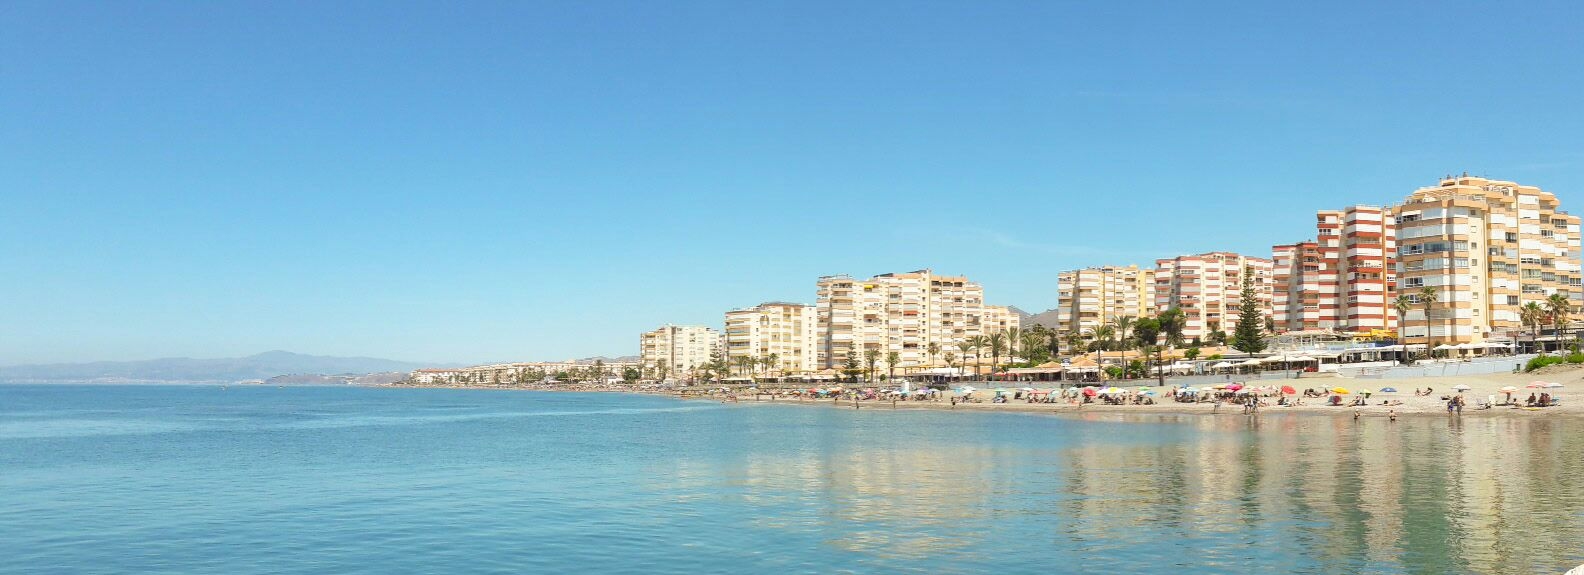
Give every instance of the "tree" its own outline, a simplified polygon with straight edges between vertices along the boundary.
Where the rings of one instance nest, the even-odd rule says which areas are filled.
[[[1036,359],[1046,355],[1048,351],[1045,347],[1045,336],[1044,332],[1035,331],[1030,330],[1024,332],[1021,337],[1020,347],[1023,351],[1023,357],[1031,366],[1039,363]]]
[[[900,354],[895,351],[891,351],[886,354],[886,361],[888,365],[888,381],[895,381],[894,372],[897,365],[900,361]]]
[[[1068,348],[1070,354],[1076,355],[1086,342],[1086,337],[1082,332],[1074,330],[1067,333],[1065,337]]]
[[[862,372],[860,365],[861,365],[858,353],[856,349],[852,349],[847,352],[844,359],[843,370],[844,374],[850,377],[854,378]]]
[[[1185,312],[1177,306],[1173,306],[1159,314],[1156,318],[1160,332],[1165,337],[1166,343],[1174,347],[1181,345],[1183,341],[1183,336],[1187,323],[1187,318]]]
[[[1254,284],[1254,273],[1251,266],[1244,266],[1239,306],[1239,316],[1234,328],[1232,347],[1246,353],[1257,353],[1264,350],[1267,345],[1263,336],[1263,319]]]
[[[1537,302],[1531,301],[1524,304],[1520,309],[1520,318],[1523,325],[1530,326],[1531,334],[1531,348],[1537,348],[1537,338],[1539,325],[1545,319],[1546,313],[1545,309]]]
[[[772,353],[765,357],[765,364],[767,377],[768,376],[772,375],[772,370],[779,374],[779,368],[780,366],[778,353]]]
[[[1568,317],[1572,310],[1571,303],[1567,295],[1559,293],[1554,293],[1546,298],[1546,307],[1550,314],[1554,329],[1555,338],[1558,343],[1559,349],[1561,349],[1562,325],[1568,322]]]
[[[1427,349],[1433,347],[1433,340],[1431,330],[1431,324],[1432,310],[1434,305],[1438,300],[1438,293],[1435,287],[1426,286],[1420,289],[1418,296],[1419,300],[1425,306],[1426,332],[1426,345]]]
[[[1006,349],[1007,336],[1005,332],[998,331],[992,333],[989,337],[989,341],[992,357],[992,375],[993,375],[999,362],[999,358]]]
[[[989,338],[983,335],[976,335],[969,338],[969,341],[972,345],[975,352],[975,377],[977,378],[982,370],[982,358],[985,348],[989,346]]]
[[[926,350],[930,364],[933,365],[933,362],[936,356],[940,353],[941,349],[939,344],[933,341],[932,341],[927,345]]]
[[[1021,341],[1021,330],[1015,326],[1004,331],[1007,349],[1007,353],[1010,364],[1012,359],[1016,354]]]
[[[1114,330],[1119,342],[1121,351],[1126,351],[1129,347],[1129,332],[1133,327],[1138,318],[1124,315],[1116,317],[1113,321]]]
[[[1401,344],[1405,343],[1405,337],[1403,333],[1406,327],[1406,315],[1411,309],[1414,303],[1412,296],[1404,294],[1396,297],[1393,301],[1393,306],[1397,312],[1398,320],[1397,344]]]
[[[974,344],[969,341],[961,341],[955,345],[961,353],[961,358],[965,364],[967,359],[969,350],[974,349]]]
[[[945,352],[943,358],[950,370],[955,368],[954,360],[955,362],[956,356],[952,351],[949,350]]]
[[[867,381],[872,384],[874,381],[876,366],[880,359],[880,354],[878,349],[866,349],[864,356],[864,361],[867,367]]]
[[[1201,348],[1197,347],[1191,347],[1184,352],[1184,358],[1191,361],[1197,359],[1201,353]]]
[[[641,379],[641,372],[638,368],[628,367],[623,369],[622,377],[625,383],[632,384]]]
[[[1159,318],[1151,318],[1145,317],[1135,321],[1132,327],[1140,350],[1147,353],[1152,348],[1157,352],[1156,362],[1157,367],[1160,363],[1160,351],[1163,346],[1157,345],[1157,341],[1161,334],[1161,322]],[[1160,381],[1164,386],[1164,372],[1161,372]]]

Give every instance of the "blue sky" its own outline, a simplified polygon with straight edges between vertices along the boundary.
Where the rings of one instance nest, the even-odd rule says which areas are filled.
[[[992,301],[1038,311],[1054,306],[1057,271],[1219,249],[1268,255],[1270,246],[1311,236],[1314,209],[1393,201],[1447,173],[1466,171],[1542,186],[1571,204],[1584,201],[1584,10],[1575,3],[1073,3],[469,2],[20,2],[0,6],[0,363],[241,355],[269,349],[461,363],[635,353],[637,332],[668,322],[719,324],[723,310],[770,300],[812,301],[816,276],[932,269],[978,279]]]

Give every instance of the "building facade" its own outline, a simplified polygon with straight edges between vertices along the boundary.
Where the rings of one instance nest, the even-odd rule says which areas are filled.
[[[1112,323],[1116,318],[1125,316],[1144,317],[1153,315],[1157,312],[1154,292],[1155,280],[1153,272],[1131,265],[1126,267],[1110,266],[1065,271],[1058,274],[1057,332],[1093,333],[1098,327]]]
[[[721,344],[720,333],[711,328],[703,326],[683,326],[667,325],[640,335],[640,361],[650,376],[658,377],[657,371],[664,371],[666,379],[684,379],[697,368],[709,363]]]
[[[817,367],[821,369],[840,369],[851,355],[861,363],[868,351],[879,354],[881,366],[890,352],[898,353],[897,368],[941,364],[941,358],[928,353],[933,343],[941,354],[972,337],[1019,323],[1016,312],[994,306],[987,313],[981,286],[962,276],[943,276],[926,269],[907,273],[882,274],[862,281],[846,275],[820,277],[817,283]]]
[[[1255,293],[1263,316],[1271,313],[1272,289],[1272,260],[1227,252],[1211,252],[1157,260],[1154,276],[1155,307],[1160,311],[1176,307],[1184,311],[1185,321],[1184,338],[1207,340],[1216,330],[1231,335],[1240,314],[1241,284],[1245,267],[1253,271]]]
[[[1533,186],[1466,175],[1441,179],[1438,185],[1417,190],[1392,210],[1398,227],[1398,289],[1413,302],[1399,331],[1407,343],[1445,344],[1476,343],[1489,339],[1511,339],[1521,330],[1520,307],[1529,302],[1544,303],[1551,294],[1564,294],[1576,312],[1581,302],[1579,217],[1562,212],[1556,196]],[[1424,287],[1435,289],[1435,301],[1426,306]]]
[[[1317,213],[1316,240],[1273,247],[1273,315],[1276,331],[1326,330],[1355,335],[1383,335],[1396,327],[1395,311],[1392,304],[1395,288],[1396,237],[1394,219],[1388,209],[1375,206],[1354,206],[1338,211],[1326,210]]]
[[[772,376],[801,374],[814,371],[818,348],[816,335],[817,324],[814,306],[794,303],[769,302],[750,308],[730,311],[725,314],[724,348],[728,359],[734,366],[740,358],[749,358],[758,361],[773,360],[769,371]]]

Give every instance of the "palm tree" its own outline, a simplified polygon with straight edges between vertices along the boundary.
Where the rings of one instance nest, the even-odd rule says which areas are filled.
[[[1115,334],[1113,325],[1102,325],[1094,330],[1092,347],[1097,347],[1097,355],[1096,362],[1099,376],[1104,379],[1103,353],[1106,347],[1110,347],[1110,343]]]
[[[900,361],[900,354],[895,351],[891,351],[886,354],[886,361],[888,365],[888,381],[894,381],[894,371],[897,365]]]
[[[954,369],[954,362],[956,358],[952,351],[949,350],[944,353],[943,359],[947,364],[949,369]]]
[[[1074,330],[1067,333],[1065,337],[1068,347],[1069,354],[1076,355],[1079,350],[1084,346],[1086,337],[1082,332]]]
[[[1438,293],[1435,287],[1425,286],[1420,291],[1418,295],[1420,301],[1425,307],[1426,324],[1427,328],[1426,339],[1426,346],[1427,350],[1432,347],[1433,342],[1430,325],[1433,306],[1438,300]]]
[[[989,342],[992,355],[992,376],[999,361],[1000,355],[1007,349],[1005,348],[1007,339],[1005,332],[998,331],[992,333],[989,337]]]
[[[968,355],[968,351],[974,348],[974,344],[969,341],[961,341],[956,344],[957,349],[961,352],[961,358],[965,364]]]
[[[779,353],[772,353],[767,356],[764,359],[767,376],[772,375],[773,371],[771,370],[779,371]]]
[[[1137,318],[1125,315],[1114,318],[1113,323],[1122,351],[1128,350],[1129,345],[1129,332]]]
[[[1523,325],[1530,326],[1531,332],[1531,348],[1535,348],[1537,344],[1538,327],[1546,315],[1546,310],[1537,302],[1531,301],[1520,307],[1520,318]]]
[[[989,346],[990,339],[983,335],[976,335],[969,338],[969,343],[971,343],[975,353],[975,377],[978,377],[982,369],[982,358],[984,349]]]
[[[1406,315],[1411,309],[1414,303],[1412,296],[1404,294],[1398,296],[1393,300],[1393,304],[1398,316],[1398,344],[1404,343],[1404,338],[1401,332],[1405,330],[1406,324]]]
[[[880,355],[878,349],[867,349],[864,354],[864,360],[867,366],[867,381],[872,384],[874,381],[874,376],[876,365],[880,359]]]
[[[926,350],[930,364],[933,364],[934,358],[939,354],[941,349],[939,344],[933,341],[932,341],[927,345]]]
[[[1554,293],[1546,298],[1546,308],[1550,313],[1554,329],[1554,334],[1560,350],[1562,337],[1561,326],[1567,322],[1572,309],[1568,296],[1560,293]]]
[[[1022,334],[1020,346],[1023,351],[1023,359],[1028,362],[1033,362],[1033,350],[1036,350],[1044,344],[1045,337],[1044,332],[1031,331],[1027,331]]]
[[[1009,363],[1011,363],[1011,359],[1015,356],[1020,346],[1022,333],[1018,327],[1012,327],[1005,330],[1006,343],[1008,350]]]

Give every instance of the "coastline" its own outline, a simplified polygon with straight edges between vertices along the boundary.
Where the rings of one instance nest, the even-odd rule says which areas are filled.
[[[1397,388],[1397,393],[1372,393],[1366,406],[1328,406],[1322,398],[1301,398],[1301,406],[1276,406],[1272,397],[1255,414],[1290,413],[1351,417],[1357,412],[1362,417],[1449,415],[1443,397],[1453,394],[1452,386],[1465,385],[1470,389],[1463,393],[1467,404],[1460,416],[1483,417],[1584,417],[1584,403],[1570,397],[1569,390],[1584,392],[1584,367],[1576,367],[1533,373],[1512,373],[1466,376],[1389,379],[1353,379],[1330,377],[1259,381],[1257,385],[1290,385],[1298,389],[1343,387],[1351,390]],[[1165,396],[1171,386],[1137,385],[1151,381],[1132,381],[1126,389],[1154,391],[1155,405],[1124,405],[1056,403],[1028,403],[1020,399],[997,404],[988,401],[952,404],[946,396],[932,400],[859,400],[859,409],[930,409],[947,411],[1033,413],[1060,415],[1087,414],[1244,415],[1241,404],[1178,403]],[[529,386],[429,385],[388,385],[379,387],[606,393],[631,393],[672,396],[678,399],[853,408],[853,400],[817,399],[769,395],[769,388],[758,394],[739,389],[734,395],[706,392],[711,387],[690,388],[687,393],[670,390],[636,388],[624,385],[540,385]],[[1562,400],[1560,405],[1541,408],[1521,407],[1528,394],[1543,391],[1524,387],[1535,381],[1563,383],[1561,390],[1549,390]],[[1480,410],[1476,406],[1494,396],[1497,402],[1505,401],[1504,386],[1518,389],[1511,397],[1521,406],[1499,406]],[[1049,386],[1030,382],[983,382],[981,392],[987,394],[999,385],[1011,390],[1026,386],[1040,388]],[[1415,396],[1413,390],[1429,387],[1435,390],[1428,396]],[[1384,406],[1382,401],[1400,401],[1402,405]],[[871,387],[863,384],[848,384],[854,388]],[[1356,395],[1343,394],[1345,402]]]

